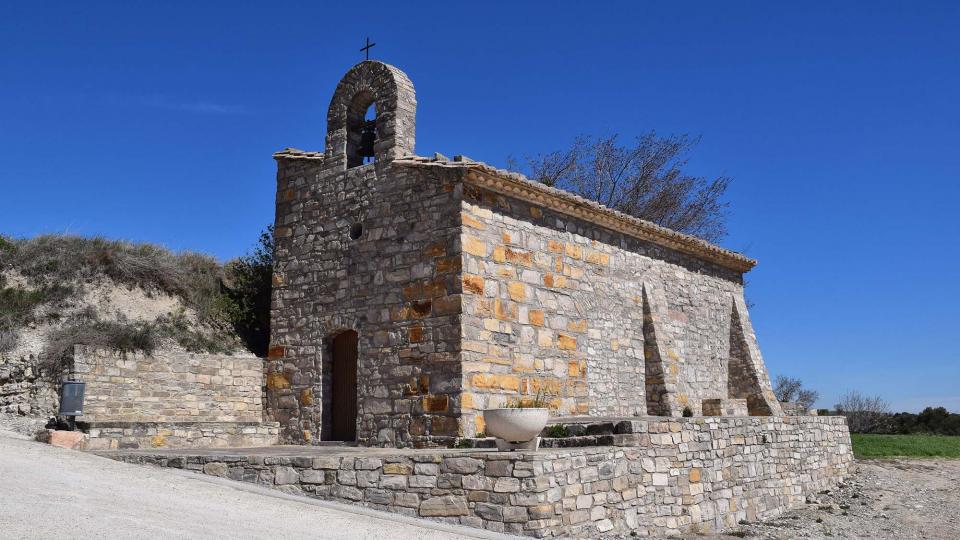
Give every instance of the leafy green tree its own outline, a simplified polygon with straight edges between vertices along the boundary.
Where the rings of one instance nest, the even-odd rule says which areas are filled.
[[[225,270],[224,293],[228,301],[224,310],[239,337],[243,340],[249,350],[262,357],[266,356],[270,338],[270,312],[274,255],[273,227],[269,226],[260,236],[258,243],[252,251],[246,255],[228,263]]]

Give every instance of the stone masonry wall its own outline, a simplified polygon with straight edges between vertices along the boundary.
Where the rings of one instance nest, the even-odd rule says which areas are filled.
[[[151,422],[147,423],[131,422],[99,422],[84,425],[84,430],[87,436],[82,448],[89,451],[145,448],[228,448],[269,446],[278,444],[279,426],[276,422]]]
[[[606,532],[660,535],[684,532],[708,532],[736,526],[738,521],[769,518],[804,503],[806,495],[832,488],[847,475],[853,459],[846,424],[842,417],[779,417],[633,419],[630,445],[515,452],[436,450],[365,450],[362,456],[354,450],[320,454],[289,449],[273,454],[245,454],[241,451],[196,456],[143,452],[108,454],[118,460],[180,468],[271,486],[285,491],[366,506],[402,514],[537,537],[593,537]]]
[[[152,355],[114,351],[76,345],[74,355],[75,373],[86,383],[83,421],[88,423],[99,422],[260,422],[262,417],[263,361],[251,355],[201,354],[181,352],[159,351]]]
[[[406,446],[434,441],[451,442],[458,433],[457,413],[461,376],[459,357],[460,270],[459,241],[459,186],[437,174],[392,169],[385,165],[372,164],[349,169],[326,169],[323,160],[281,160],[278,176],[275,271],[268,390],[268,410],[284,427],[283,440],[301,443],[328,439],[326,408],[329,413],[331,341],[345,329],[358,332],[358,441],[367,445]],[[356,224],[363,228],[356,240],[350,234]]]
[[[471,434],[484,430],[480,410],[546,389],[552,396],[551,405],[559,415],[585,414],[622,416],[652,414],[679,416],[685,406],[699,416],[702,400],[761,395],[760,378],[767,378],[752,330],[744,334],[741,323],[733,324],[736,305],[742,306],[743,287],[740,273],[557,212],[551,209],[468,185],[464,192],[462,223],[464,312],[463,319],[464,410],[465,430]],[[728,385],[731,355],[741,360],[736,368],[755,375],[738,378],[738,384]],[[747,318],[744,306],[737,321]],[[732,348],[730,335],[738,338]],[[676,403],[661,404],[667,398]]]
[[[269,415],[282,423],[284,441],[303,443],[331,439],[331,415],[339,407],[331,402],[332,341],[348,329],[358,333],[357,441],[364,445],[403,446],[452,443],[459,433],[458,404],[462,377],[459,360],[460,297],[459,216],[460,186],[442,175],[394,168],[391,161],[414,152],[416,99],[412,83],[401,70],[374,60],[356,64],[339,83],[328,108],[326,146],[322,153],[289,149],[275,154],[278,164],[275,233],[276,242],[267,407]],[[371,106],[375,112],[374,162],[366,164],[358,153],[364,115]]]
[[[44,416],[55,414],[59,403],[56,386],[51,377],[43,373],[38,360],[34,357],[9,357],[0,355],[0,412],[7,413],[15,413],[23,415]]]

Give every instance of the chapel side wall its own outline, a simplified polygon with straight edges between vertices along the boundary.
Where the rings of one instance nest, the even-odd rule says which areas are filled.
[[[478,412],[486,407],[499,406],[521,394],[530,396],[543,387],[556,396],[551,402],[556,414],[629,415],[645,414],[643,304],[645,287],[659,289],[667,305],[667,314],[657,314],[659,331],[670,335],[656,338],[671,343],[667,352],[679,369],[675,400],[679,407],[689,406],[695,414],[700,414],[702,398],[726,398],[732,301],[744,294],[740,273],[523,201],[468,185],[463,204],[464,309],[464,414],[475,418],[471,424],[476,433],[484,429]]]
[[[372,164],[346,170],[324,170],[323,164],[304,165],[293,160],[281,163],[278,178],[276,254],[267,409],[283,427],[283,440],[302,443],[321,440],[325,408],[331,409],[330,396],[324,394],[324,376],[329,384],[330,344],[335,335],[350,328],[358,333],[358,441],[363,445],[406,446],[450,443],[457,434],[461,374],[459,359],[460,270],[458,185],[437,173]],[[364,231],[358,240],[349,238],[352,224],[361,223]]]

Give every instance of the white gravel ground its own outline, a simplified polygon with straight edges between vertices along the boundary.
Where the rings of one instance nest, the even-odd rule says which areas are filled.
[[[0,431],[0,538],[128,538],[241,539],[268,538],[272,540],[301,538],[436,539],[471,538],[508,538],[483,531],[434,523],[285,494],[257,486],[178,471],[126,464],[80,452],[65,450],[27,440],[11,431]]]

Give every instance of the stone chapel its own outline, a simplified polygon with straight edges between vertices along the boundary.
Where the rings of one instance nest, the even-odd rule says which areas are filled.
[[[481,410],[545,393],[553,415],[607,417],[664,416],[779,416],[784,413],[774,397],[744,301],[743,276],[756,261],[706,242],[612,210],[572,194],[463,157],[421,157],[414,154],[416,98],[411,80],[395,66],[366,60],[351,68],[339,83],[329,104],[325,150],[317,153],[288,148],[277,153],[276,244],[271,318],[272,336],[267,365],[266,414],[280,423],[284,442],[354,441],[367,446],[441,446],[484,432]]]

